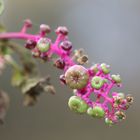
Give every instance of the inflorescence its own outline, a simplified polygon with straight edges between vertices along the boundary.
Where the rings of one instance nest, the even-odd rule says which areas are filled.
[[[32,24],[30,20],[25,20],[23,28],[20,32],[6,33],[0,33],[0,39],[22,39],[26,41],[25,48],[30,50],[33,57],[41,59],[45,61],[52,61],[54,64],[54,66],[62,70],[64,74],[60,75],[60,80],[62,84],[66,85],[72,89],[74,95],[69,99],[68,104],[69,108],[73,111],[77,113],[82,114],[86,113],[90,116],[96,118],[104,118],[106,124],[111,125],[123,120],[126,118],[124,111],[129,108],[133,101],[133,97],[130,95],[125,96],[124,93],[112,92],[110,91],[114,86],[121,87],[122,83],[120,75],[110,75],[110,66],[104,63],[100,64],[95,64],[89,68],[84,67],[83,65],[88,62],[88,56],[84,54],[82,49],[78,50],[72,50],[73,47],[71,43],[68,38],[68,28],[61,26],[56,29],[55,32],[57,37],[54,43],[49,37],[48,39],[47,34],[51,32],[50,26],[44,24],[40,25],[40,29],[39,34],[35,35],[29,34],[26,32],[28,28],[32,27]],[[96,99],[93,101],[91,97],[93,95]]]

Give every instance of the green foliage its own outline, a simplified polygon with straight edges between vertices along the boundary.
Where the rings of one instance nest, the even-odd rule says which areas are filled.
[[[1,23],[0,26],[0,33],[6,32],[5,31],[6,29],[5,28]]]
[[[1,16],[4,10],[4,1],[2,0],[0,0],[0,14]]]
[[[13,74],[11,80],[11,84],[16,87],[22,86],[21,85],[24,81],[24,79],[25,81],[24,76],[21,71],[17,70],[18,69],[13,69]]]

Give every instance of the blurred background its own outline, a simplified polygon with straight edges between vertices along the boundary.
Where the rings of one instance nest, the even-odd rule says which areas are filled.
[[[0,80],[0,85],[4,90],[8,92],[11,98],[11,103],[10,108],[3,126],[0,126],[0,140],[69,140],[73,139],[80,140],[90,139],[95,140],[102,140],[100,139],[109,140],[111,139],[116,140],[120,139],[127,140],[136,140],[140,139],[140,93],[140,47],[140,0],[38,0],[5,0],[5,11],[0,20],[4,23],[8,31],[20,31],[24,19],[29,18],[33,21],[34,25],[33,29],[31,30],[32,34],[37,32],[41,23],[49,24],[53,30],[60,25],[67,26],[70,31],[69,37],[73,44],[74,48],[84,48],[85,52],[89,55],[90,64],[104,62],[111,65],[113,75],[118,73],[122,76],[123,82],[123,88],[119,89],[121,91],[127,94],[133,94],[135,101],[132,107],[126,112],[127,119],[121,123],[112,127],[109,127],[105,125],[103,120],[98,120],[91,118],[87,115],[80,116],[70,111],[67,105],[68,100],[71,95],[72,91],[66,87],[62,86],[59,82],[59,74],[62,72],[57,70],[50,64],[39,64],[42,75],[50,74],[52,77],[52,82],[55,86],[57,91],[57,95],[42,95],[37,105],[31,108],[25,108],[22,104],[22,96],[18,90],[10,86],[9,78],[11,74],[11,72],[8,68]],[[49,36],[55,39],[55,33],[51,33]]]

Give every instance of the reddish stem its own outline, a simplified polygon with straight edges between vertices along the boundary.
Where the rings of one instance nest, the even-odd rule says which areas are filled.
[[[10,32],[12,33],[1,33],[0,35],[0,39],[17,39],[30,40],[36,41],[39,37],[40,39],[40,36],[30,34],[19,32],[21,33],[14,32]]]

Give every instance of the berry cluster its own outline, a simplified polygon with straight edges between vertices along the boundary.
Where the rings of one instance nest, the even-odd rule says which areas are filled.
[[[68,29],[65,27],[59,27],[55,30],[57,37],[55,41],[56,42],[52,42],[50,38],[47,37],[47,35],[51,30],[49,26],[44,24],[41,25],[39,33],[36,35],[29,34],[25,31],[32,26],[31,20],[26,20],[22,29],[20,32],[6,33],[0,33],[0,39],[10,39],[14,38],[26,40],[25,48],[29,49],[32,53],[33,57],[42,59],[44,61],[53,61],[55,67],[59,68],[59,69],[63,70],[63,74],[60,77],[61,84],[62,83],[73,89],[74,95],[69,99],[68,104],[71,110],[80,114],[86,113],[91,116],[97,118],[105,118],[105,124],[111,125],[120,121],[126,118],[124,111],[127,110],[133,101],[133,97],[129,95],[125,97],[124,93],[110,92],[110,91],[115,85],[119,87],[121,86],[121,80],[120,75],[110,75],[110,66],[104,63],[100,64],[96,64],[89,68],[85,68],[83,65],[88,62],[88,56],[83,54],[83,50],[78,50],[72,51],[72,44],[68,38]],[[91,98],[92,95],[97,99],[93,101]]]

